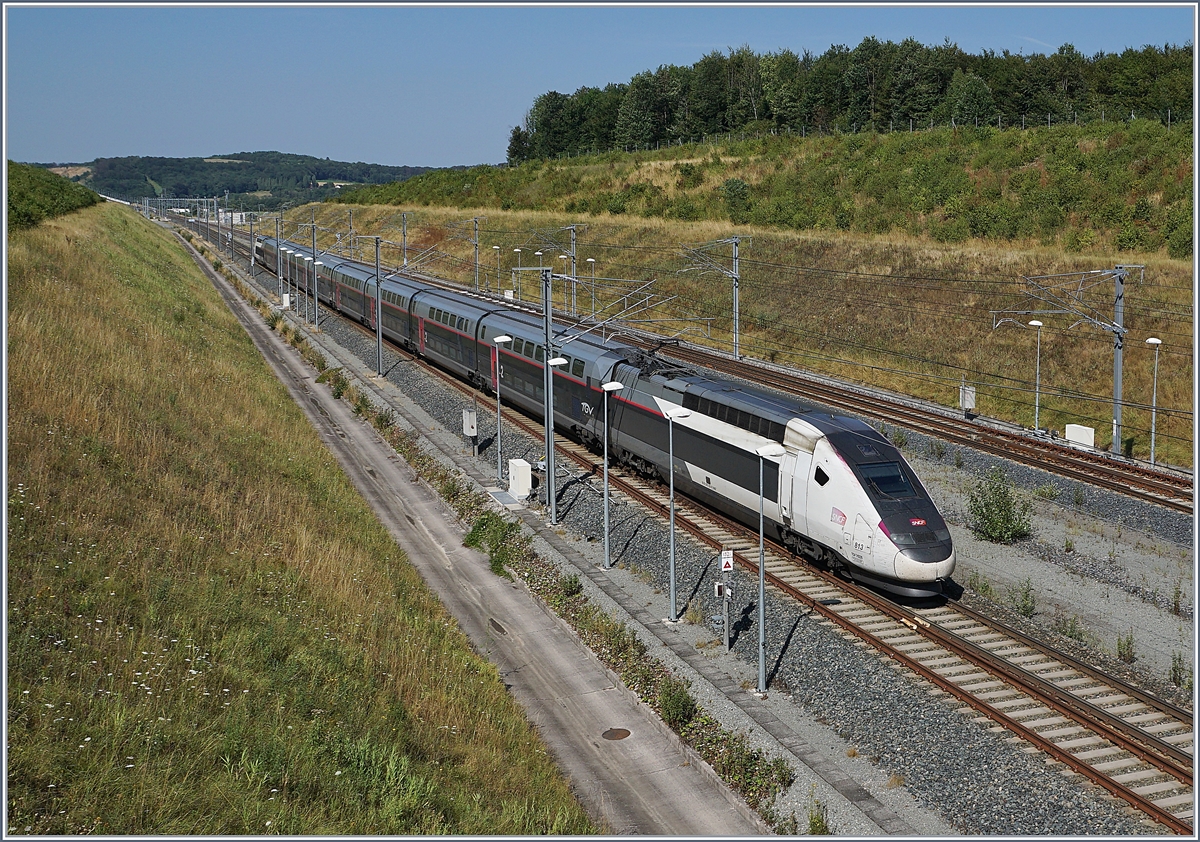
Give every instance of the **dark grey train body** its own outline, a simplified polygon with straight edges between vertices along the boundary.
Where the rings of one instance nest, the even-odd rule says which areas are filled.
[[[625,388],[610,395],[610,449],[618,461],[647,473],[668,477],[668,409],[684,408],[691,414],[674,421],[674,467],[676,488],[756,528],[759,502],[759,448],[772,442],[782,445],[783,455],[763,462],[764,516],[770,534],[796,551],[893,592],[918,596],[940,593],[956,562],[948,528],[926,491],[898,450],[874,429],[857,419],[825,413],[753,387],[708,377],[632,347],[567,330],[555,337],[555,352],[569,361],[553,372],[555,426],[594,446],[603,443],[603,383],[617,379]],[[543,411],[545,351],[543,319],[516,309],[436,288],[406,277],[391,275],[382,278],[382,333],[487,391],[494,391],[498,367],[503,398],[540,418]],[[321,302],[376,328],[374,270],[362,264],[323,255],[318,277]],[[261,266],[275,265],[275,241],[259,240]],[[291,255],[295,277],[302,277],[303,260]],[[505,334],[514,340],[499,349],[493,339]]]

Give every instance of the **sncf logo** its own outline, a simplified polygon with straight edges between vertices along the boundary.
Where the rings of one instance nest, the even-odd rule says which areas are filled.
[[[847,519],[846,515],[842,511],[835,507],[831,510],[831,521],[840,525],[845,525]]]
[[[918,518],[910,518],[910,525],[915,527],[922,526],[926,526],[928,522],[924,519]]]

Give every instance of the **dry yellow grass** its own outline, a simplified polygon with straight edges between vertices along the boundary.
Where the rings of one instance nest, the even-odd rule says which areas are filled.
[[[737,236],[752,239],[741,248],[740,328],[742,352],[956,406],[961,378],[978,384],[978,410],[984,414],[1033,426],[1036,331],[1006,325],[994,330],[992,310],[1041,308],[1026,297],[1023,277],[1049,276],[1144,263],[1145,282],[1135,270],[1126,286],[1123,440],[1134,456],[1148,457],[1154,356],[1143,341],[1151,335],[1163,338],[1157,398],[1156,448],[1158,460],[1188,466],[1192,464],[1192,265],[1157,254],[1073,254],[1034,242],[952,245],[903,234],[867,235],[835,231],[789,232],[708,221],[688,222],[620,215],[572,215],[477,208],[371,206],[354,206],[355,230],[399,241],[400,211],[408,211],[410,248],[436,247],[456,257],[428,268],[466,284],[474,281],[471,244],[447,237],[448,223],[481,216],[480,280],[495,283],[497,244],[505,286],[519,246],[524,266],[535,265],[532,252],[544,244],[534,233],[581,222],[577,252],[580,279],[588,277],[587,257],[597,258],[596,275],[641,281],[654,279],[661,295],[679,297],[656,316],[711,320],[712,342],[728,350],[732,342],[732,291],[726,278],[689,272],[680,246]],[[1111,441],[1112,336],[1061,316],[1042,317],[1040,426],[1061,431],[1068,422],[1094,426],[1098,444]],[[324,228],[346,231],[348,205],[318,205],[317,220]],[[1098,313],[1112,315],[1112,283],[1090,292],[1087,301]],[[640,178],[664,182],[666,169],[642,163]],[[288,212],[291,221],[308,221],[310,207]],[[398,266],[399,253],[388,249],[383,261]],[[687,337],[702,341],[698,321]],[[334,237],[324,234],[320,246],[331,246]],[[672,333],[688,322],[671,322]],[[562,262],[545,255],[545,265]]]

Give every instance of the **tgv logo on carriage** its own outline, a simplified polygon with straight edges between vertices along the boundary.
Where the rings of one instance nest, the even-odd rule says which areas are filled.
[[[609,447],[617,461],[642,473],[668,479],[668,410],[682,406],[692,413],[673,422],[675,488],[757,529],[759,500],[759,448],[773,442],[783,446],[783,456],[764,461],[764,514],[767,531],[794,552],[886,590],[909,596],[938,595],[955,568],[955,555],[949,531],[929,495],[899,451],[877,431],[860,420],[830,413],[738,382],[711,378],[654,354],[567,328],[556,338],[555,351],[568,361],[553,371],[555,428],[600,448],[604,429],[602,383],[617,380],[625,386],[609,398]],[[382,334],[494,395],[498,371],[502,398],[540,419],[543,408],[545,352],[542,318],[478,296],[458,294],[395,273],[382,279]],[[377,324],[373,267],[325,254],[316,279],[321,302],[375,329]],[[277,244],[270,238],[256,243],[262,266],[276,266]],[[297,250],[282,261],[298,277],[303,271],[303,247],[286,243]],[[500,347],[493,339],[504,334],[514,339]]]

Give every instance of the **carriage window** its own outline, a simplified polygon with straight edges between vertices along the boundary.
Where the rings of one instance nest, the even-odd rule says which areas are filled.
[[[522,351],[523,355],[530,358],[534,357],[534,343],[530,342],[525,342]]]
[[[815,470],[814,475],[815,480],[819,486],[824,486],[829,481],[829,477],[819,465]]]
[[[538,362],[543,362],[544,358],[543,347],[539,345],[535,349],[534,359]]]
[[[461,331],[465,331],[466,327],[466,319],[462,317],[457,318],[457,328]]]
[[[571,370],[572,375],[576,377],[582,378],[584,374],[584,361],[580,359],[574,359],[572,363]]]

